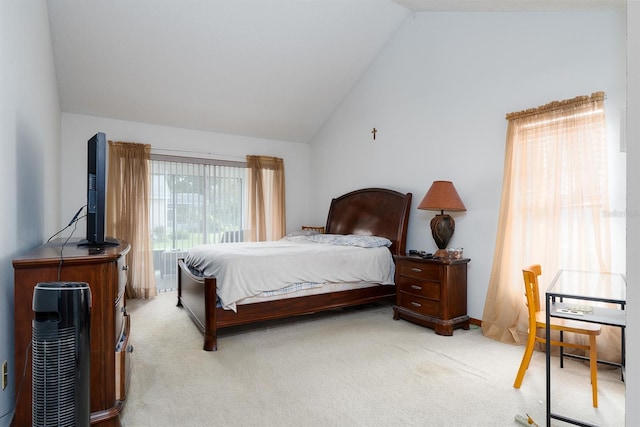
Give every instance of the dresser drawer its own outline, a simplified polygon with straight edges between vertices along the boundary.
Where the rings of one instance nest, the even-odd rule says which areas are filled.
[[[127,275],[126,256],[121,256],[118,260],[117,264],[118,274],[118,292],[115,298],[115,311],[114,315],[115,323],[115,343],[117,345],[124,331],[124,317],[126,314],[126,297],[125,293],[126,291]]]
[[[117,265],[118,271],[118,294],[124,294],[125,290],[128,279],[128,266],[126,262],[126,256],[122,256],[118,261]]]
[[[422,262],[409,260],[403,260],[397,265],[398,273],[402,276],[425,280],[440,281],[439,265]]]
[[[115,386],[116,384],[115,397],[116,400],[125,400],[127,386],[130,376],[130,355],[133,350],[133,346],[130,342],[130,319],[128,315],[122,316],[124,320],[124,329],[120,339],[116,347],[115,358]]]
[[[398,301],[398,305],[411,311],[420,314],[435,317],[439,317],[439,308],[440,306],[439,302],[407,293],[401,292],[397,294]]]
[[[441,287],[439,282],[420,280],[401,276],[396,284],[398,292],[410,293],[414,295],[431,299],[436,301],[440,299],[440,291]]]

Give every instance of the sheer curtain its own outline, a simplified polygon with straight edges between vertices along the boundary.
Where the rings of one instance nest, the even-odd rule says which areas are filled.
[[[150,145],[142,144],[109,141],[108,185],[107,194],[107,234],[128,241],[131,246],[127,261],[128,267],[127,297],[134,298],[150,298],[156,296],[155,275],[152,254],[149,222],[150,180]]]
[[[257,241],[276,240],[281,238],[285,235],[286,229],[285,200],[285,184],[284,163],[283,159],[274,157],[246,155],[249,173],[248,194],[248,235],[246,241]]]
[[[502,196],[493,264],[483,313],[482,328],[484,335],[506,343],[525,343],[528,327],[523,284],[522,267],[533,264],[541,264],[540,292],[542,296],[559,268],[596,271],[610,271],[610,240],[608,216],[608,175],[606,129],[603,91],[590,95],[552,103],[525,111],[507,114],[508,123]],[[598,338],[599,357],[611,360],[620,359],[619,329],[611,328]]]

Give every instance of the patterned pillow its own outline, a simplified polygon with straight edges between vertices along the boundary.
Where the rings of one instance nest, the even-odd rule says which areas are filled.
[[[389,247],[393,243],[388,239],[383,237],[351,234],[347,235],[331,234],[318,234],[310,236],[310,240],[318,243],[322,243],[345,246],[354,246],[366,248],[381,247]]]
[[[299,230],[290,232],[284,237],[291,237],[306,236],[310,236],[318,234],[319,233],[315,230],[311,229],[307,229],[303,230]]]

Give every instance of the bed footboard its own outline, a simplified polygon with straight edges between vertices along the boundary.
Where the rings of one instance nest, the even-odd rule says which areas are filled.
[[[211,351],[217,350],[216,300],[216,278],[201,278],[193,275],[186,266],[182,257],[178,262],[178,299],[177,306],[186,309],[192,320],[204,335],[204,350]]]

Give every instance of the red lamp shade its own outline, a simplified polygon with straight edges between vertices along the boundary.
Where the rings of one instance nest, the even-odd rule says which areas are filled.
[[[426,210],[455,211],[467,211],[455,188],[451,181],[434,181],[418,207],[418,209]]]
[[[433,237],[438,249],[434,255],[438,257],[447,257],[446,248],[455,231],[455,222],[452,217],[444,213],[444,211],[467,211],[452,182],[448,181],[434,181],[418,207],[418,209],[425,210],[437,210],[442,211],[432,219],[430,224]]]

